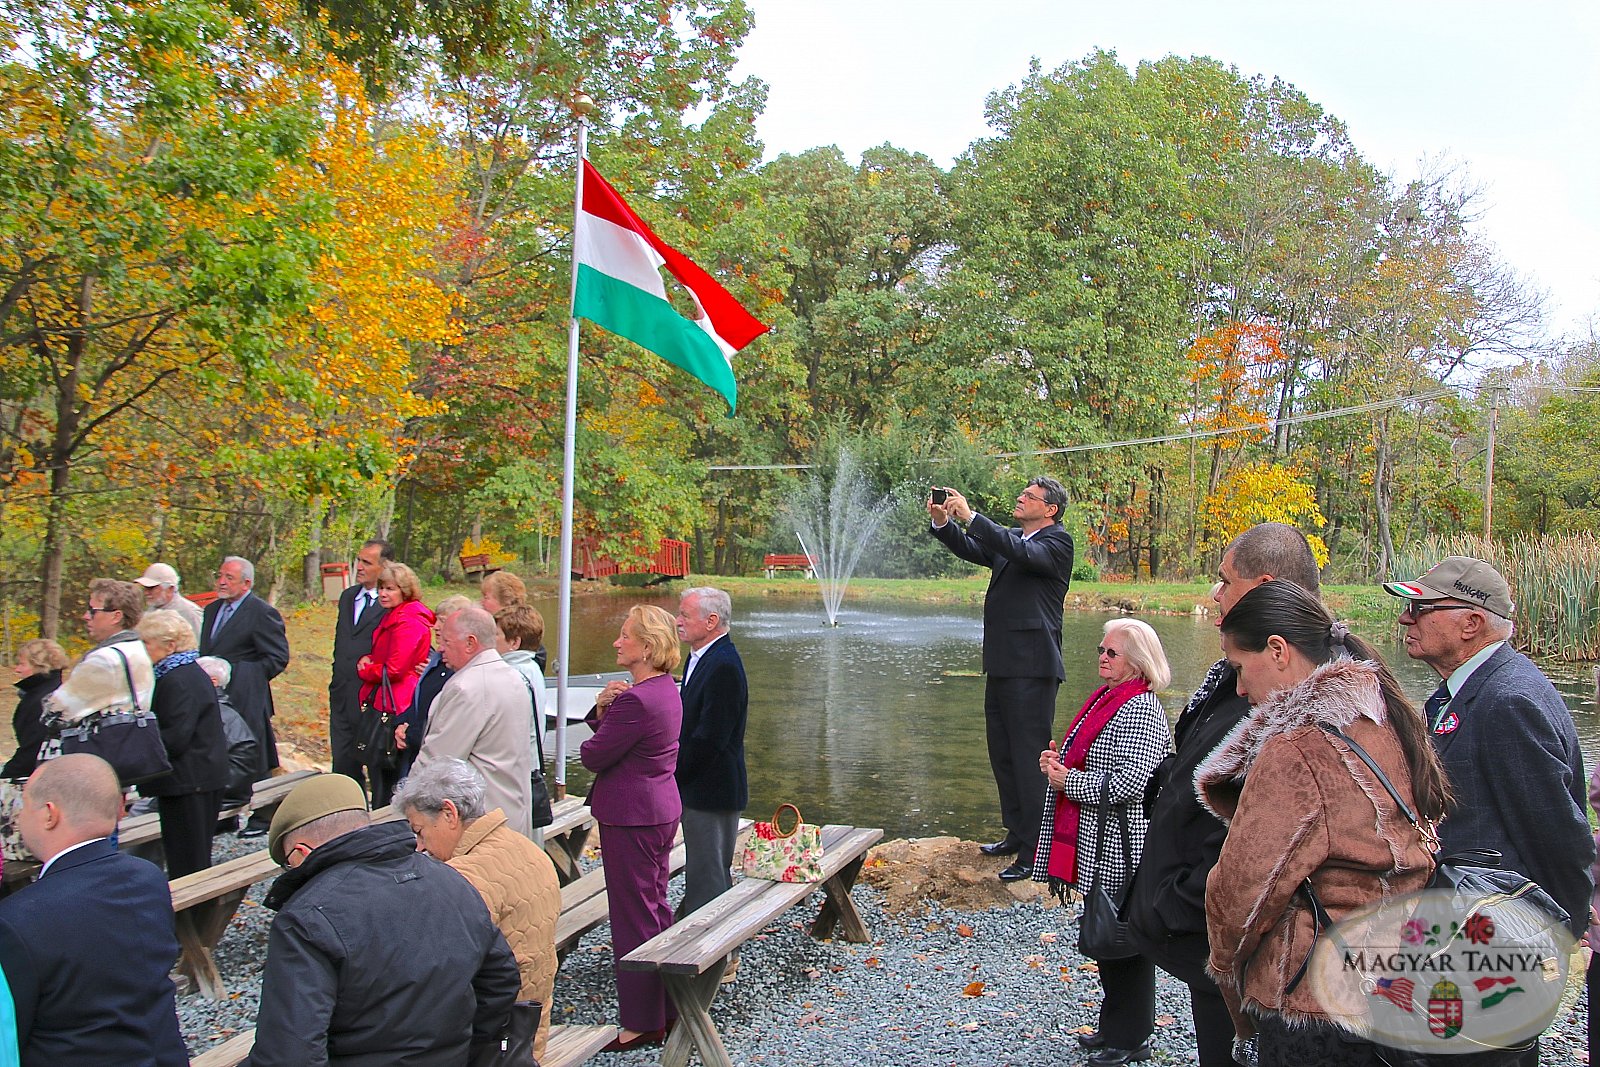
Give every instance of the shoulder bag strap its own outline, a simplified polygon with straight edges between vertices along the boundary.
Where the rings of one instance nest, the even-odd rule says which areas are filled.
[[[130,695],[133,705],[133,709],[136,714],[142,711],[134,681],[131,674],[131,668],[126,654],[114,645],[109,648],[121,659],[127,684],[130,691]]]
[[[1109,796],[1109,774],[1102,777],[1099,802],[1096,814],[1097,824],[1095,849],[1090,888],[1098,886],[1101,881],[1101,869],[1110,813]]]
[[[1415,827],[1421,829],[1417,816],[1401,797],[1384,772],[1360,744],[1336,727],[1323,723],[1320,727],[1327,732],[1343,740],[1374,774],[1386,789],[1402,814]]]
[[[520,671],[518,672],[528,692],[530,699],[533,732],[538,758],[538,765],[536,769],[541,773],[545,762],[542,747],[542,734],[544,730],[543,716],[541,715],[531,679]]]

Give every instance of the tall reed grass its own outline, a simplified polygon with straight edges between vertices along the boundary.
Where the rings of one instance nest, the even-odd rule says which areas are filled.
[[[1600,539],[1589,533],[1551,537],[1524,536],[1489,542],[1474,536],[1433,537],[1398,551],[1392,580],[1411,580],[1448,555],[1472,556],[1490,562],[1510,582],[1515,606],[1515,646],[1531,654],[1563,660],[1600,660]]]

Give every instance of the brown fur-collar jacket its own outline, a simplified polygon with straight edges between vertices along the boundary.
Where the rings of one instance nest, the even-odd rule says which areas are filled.
[[[1421,889],[1431,874],[1432,858],[1418,831],[1399,813],[1384,786],[1350,748],[1320,726],[1336,726],[1365,748],[1402,796],[1411,799],[1411,776],[1398,738],[1388,723],[1375,665],[1341,657],[1319,667],[1300,684],[1257,706],[1196,770],[1195,785],[1201,802],[1229,826],[1228,838],[1207,882],[1206,899],[1211,974],[1217,979],[1242,1034],[1254,1031],[1241,1012],[1278,1015],[1290,1022],[1331,1021],[1303,982],[1291,993],[1285,991],[1313,948],[1316,927],[1301,887],[1308,878],[1319,900],[1335,921],[1364,906]]]

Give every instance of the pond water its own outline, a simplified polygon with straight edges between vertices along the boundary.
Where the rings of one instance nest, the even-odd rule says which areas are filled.
[[[778,803],[796,803],[808,821],[882,826],[890,837],[952,835],[990,841],[1002,833],[983,732],[980,606],[845,605],[837,628],[825,625],[819,601],[785,600],[735,603],[733,636],[746,667],[751,692],[746,751],[751,790],[750,817],[767,819]],[[1173,685],[1160,697],[1174,719],[1218,653],[1217,631],[1210,618],[1141,615],[1159,633],[1173,670]],[[654,603],[675,612],[676,596],[644,596],[634,600],[602,596],[574,598],[573,674],[616,670],[612,641],[631,603]],[[1097,683],[1094,651],[1108,615],[1068,612],[1063,623],[1068,678],[1058,696],[1056,730],[1063,730]],[[1592,664],[1546,666],[1573,713],[1588,762],[1600,752],[1600,719],[1594,704]],[[1414,700],[1420,704],[1439,682],[1431,670],[1408,659],[1394,632],[1362,634],[1376,642]],[[570,733],[569,789],[584,793],[591,779],[576,760],[576,747],[588,732],[580,726]],[[553,602],[540,605],[553,623],[546,645],[555,649]]]

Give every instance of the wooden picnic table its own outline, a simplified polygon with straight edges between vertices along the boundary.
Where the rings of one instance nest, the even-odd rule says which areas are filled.
[[[823,828],[822,883],[783,883],[747,878],[617,962],[620,969],[659,972],[680,1016],[667,1041],[661,1061],[664,1067],[685,1067],[693,1050],[708,1067],[732,1067],[710,1013],[731,953],[820,888],[826,899],[810,930],[812,937],[827,938],[837,930],[844,941],[865,942],[871,938],[849,895],[869,848],[884,836],[881,829],[829,824]]]

